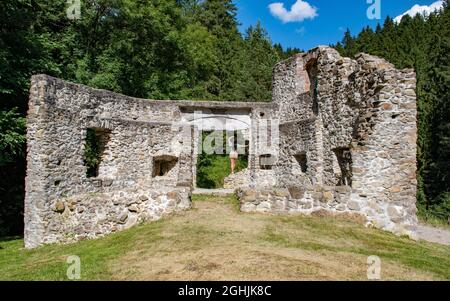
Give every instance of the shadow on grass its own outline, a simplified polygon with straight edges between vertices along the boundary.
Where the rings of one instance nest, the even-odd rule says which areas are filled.
[[[4,237],[0,237],[0,243],[5,242],[10,242],[8,241],[23,239],[23,236],[8,236]],[[1,249],[1,245],[0,247]]]

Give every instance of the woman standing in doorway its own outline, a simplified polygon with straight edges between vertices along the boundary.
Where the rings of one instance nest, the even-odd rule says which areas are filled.
[[[238,159],[239,155],[235,148],[234,137],[233,137],[228,140],[228,141],[231,151],[229,155],[230,159],[231,169],[231,174],[235,174],[234,173],[236,167],[236,163]]]
[[[238,159],[238,155],[239,156],[237,151],[233,148],[231,152],[230,153],[231,172],[231,174],[235,174],[234,173],[236,167],[236,163]]]

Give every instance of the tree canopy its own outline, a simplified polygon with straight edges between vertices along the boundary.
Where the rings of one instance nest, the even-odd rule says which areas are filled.
[[[25,123],[30,77],[34,74],[42,73],[98,88],[102,88],[132,96],[153,99],[178,99],[244,101],[269,101],[271,97],[271,78],[272,68],[275,63],[285,57],[299,51],[295,49],[284,50],[280,45],[273,45],[266,32],[259,23],[251,27],[243,35],[238,31],[237,9],[232,0],[93,0],[81,1],[80,18],[73,20],[66,15],[69,4],[65,1],[43,0],[1,0],[0,5],[0,220],[0,234],[21,233],[25,170]]]

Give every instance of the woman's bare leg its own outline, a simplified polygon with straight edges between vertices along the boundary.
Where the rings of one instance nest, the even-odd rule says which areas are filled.
[[[234,174],[234,172],[236,164],[236,159],[231,159],[231,173]]]

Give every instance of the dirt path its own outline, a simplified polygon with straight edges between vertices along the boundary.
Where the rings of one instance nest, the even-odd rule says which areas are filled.
[[[428,225],[424,225],[422,224],[417,227],[417,232],[419,239],[425,240],[431,242],[437,243],[445,245],[450,245],[450,230],[439,229]]]

